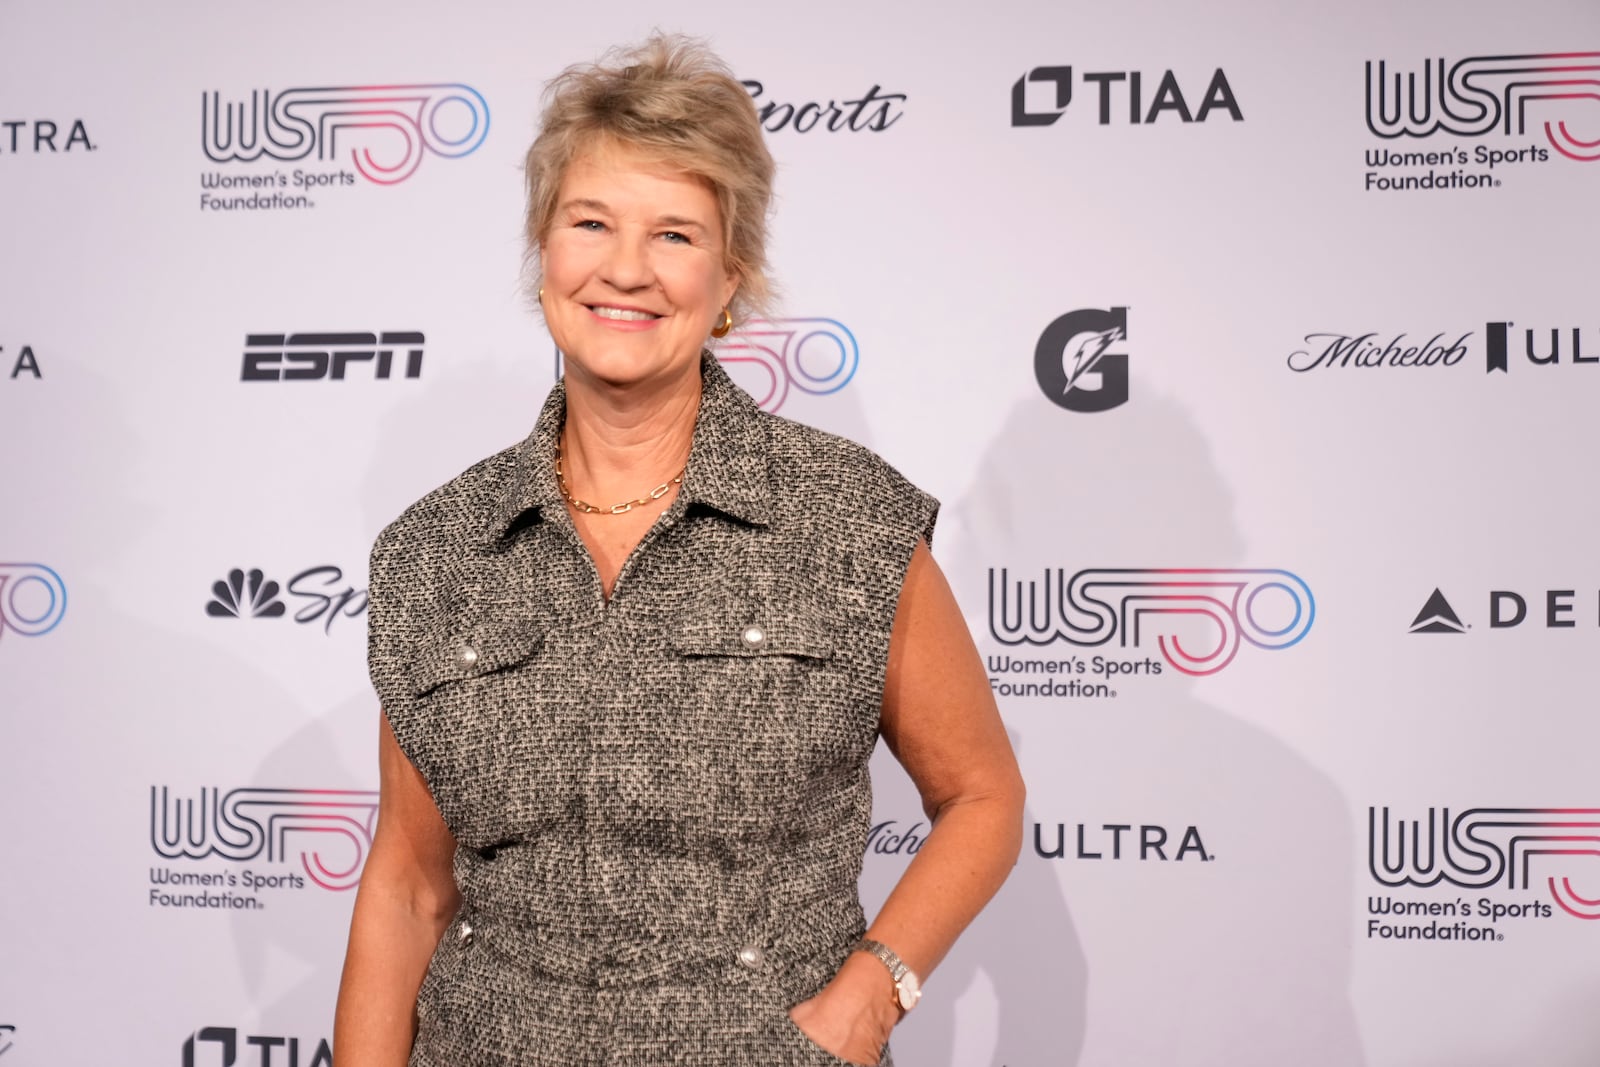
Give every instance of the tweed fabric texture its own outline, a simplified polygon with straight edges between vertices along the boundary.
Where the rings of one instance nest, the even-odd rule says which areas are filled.
[[[866,927],[856,890],[872,811],[868,761],[876,739],[892,623],[909,557],[918,537],[930,537],[938,505],[864,447],[761,411],[706,354],[701,404],[681,490],[623,566],[609,600],[557,491],[552,463],[566,404],[562,384],[554,388],[531,435],[419,500],[377,538],[370,569],[369,660],[373,681],[399,745],[421,773],[457,843],[453,871],[463,902],[434,955],[418,997],[413,1067],[488,1065],[840,1065],[789,1021],[786,1008],[821,989]]]

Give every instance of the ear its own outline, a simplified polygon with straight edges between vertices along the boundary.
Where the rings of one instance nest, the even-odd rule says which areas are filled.
[[[742,281],[742,277],[736,272],[731,271],[726,274],[721,295],[722,308],[729,307]]]

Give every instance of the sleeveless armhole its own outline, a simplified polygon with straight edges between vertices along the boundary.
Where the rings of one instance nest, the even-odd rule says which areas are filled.
[[[878,607],[882,621],[881,654],[875,657],[873,687],[881,699],[887,680],[887,669],[894,622],[913,553],[919,540],[925,541],[931,548],[940,505],[937,499],[917,487],[881,458],[874,457],[878,466],[868,481],[878,483],[869,487],[879,510],[877,539],[882,561],[879,575],[887,590]]]
[[[410,665],[415,655],[415,628],[400,590],[417,588],[417,577],[406,564],[407,547],[396,523],[385,529],[374,543],[369,564],[368,671],[383,713],[404,755],[431,785],[432,776],[423,741],[425,735],[409,685]]]

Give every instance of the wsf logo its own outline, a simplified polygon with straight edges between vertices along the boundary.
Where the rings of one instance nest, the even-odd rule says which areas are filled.
[[[1306,637],[1315,619],[1315,600],[1306,582],[1288,571],[1271,569],[1086,569],[1070,574],[1063,568],[1045,568],[1040,579],[1012,580],[1007,569],[989,569],[989,627],[994,639],[1004,645],[1047,646],[1059,641],[1081,647],[1141,648],[1153,642],[1169,665],[1188,675],[1212,675],[1230,664],[1244,643],[1270,652],[1290,648]],[[1120,673],[1113,666],[1096,662],[1094,673],[1100,675]],[[1146,667],[1137,673],[1159,673],[1159,664],[1154,671]]]
[[[1369,807],[1369,873],[1376,882],[1388,888],[1433,890],[1448,887],[1475,893],[1527,891],[1543,884],[1555,905],[1572,917],[1600,921],[1600,899],[1595,888],[1575,888],[1571,872],[1580,865],[1594,880],[1597,869],[1592,861],[1600,855],[1600,809],[1564,808],[1472,808],[1454,812],[1448,808],[1428,808],[1424,819],[1395,818],[1388,807]],[[1432,895],[1425,902],[1388,897],[1369,899],[1368,913],[1463,920],[1455,924],[1433,922],[1424,927],[1389,926],[1378,920],[1369,921],[1369,937],[1404,940],[1503,940],[1495,928],[1505,923],[1552,918],[1556,911],[1545,901],[1486,896]],[[1468,925],[1471,919],[1488,920],[1490,927]]]
[[[253,162],[264,156],[284,163],[305,160],[332,161],[344,155],[362,176],[378,184],[394,184],[412,176],[428,153],[447,159],[465,157],[483,144],[489,130],[489,110],[481,94],[464,83],[286,89],[274,94],[266,90],[252,91],[244,101],[224,103],[219,92],[202,93],[203,150],[212,163]]]
[[[1530,108],[1542,115],[1552,106],[1563,116],[1576,110],[1567,102],[1590,101],[1584,112],[1593,129],[1600,129],[1600,52],[1558,53],[1467,57],[1447,66],[1443,57],[1424,64],[1421,73],[1389,72],[1385,61],[1367,62],[1367,124],[1372,133],[1387,140],[1402,137],[1423,138],[1442,132],[1461,137],[1480,137],[1497,132],[1506,136],[1524,136]],[[1589,141],[1570,130],[1564,117],[1551,117],[1542,123],[1548,142],[1567,158],[1589,162],[1600,160],[1600,138]],[[1493,164],[1492,148],[1479,151],[1478,161]]]
[[[0,563],[0,639],[10,630],[25,636],[39,636],[51,631],[61,622],[66,610],[67,590],[60,576],[51,568],[37,563]]]
[[[296,858],[303,874],[223,871],[199,874],[168,869],[152,869],[152,883],[163,886],[194,886],[255,889],[305,888],[305,878],[327,890],[345,890],[357,885],[377,819],[378,792],[358,790],[235,788],[225,793],[216,788],[200,788],[197,799],[171,794],[168,787],[151,787],[150,841],[154,852],[167,859],[204,860],[214,858],[240,864],[254,862],[280,867]],[[153,889],[151,903],[172,906],[194,906],[192,902],[158,900]],[[228,901],[216,906],[249,908],[261,906]]]
[[[275,93],[258,89],[239,101],[224,101],[220,92],[202,93],[202,149],[213,165],[257,164],[266,159],[299,166],[274,169],[212,170],[201,173],[200,209],[204,212],[299,210],[318,206],[308,194],[355,187],[362,182],[391,186],[413,177],[427,155],[456,160],[477,150],[487,137],[490,113],[482,95],[468,85],[432,84],[288,89]]]

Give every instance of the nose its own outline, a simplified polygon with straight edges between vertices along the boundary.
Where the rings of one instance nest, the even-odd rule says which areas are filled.
[[[636,291],[647,288],[654,284],[654,273],[649,254],[648,236],[627,234],[610,243],[610,254],[603,265],[602,274],[605,281],[620,291]]]

